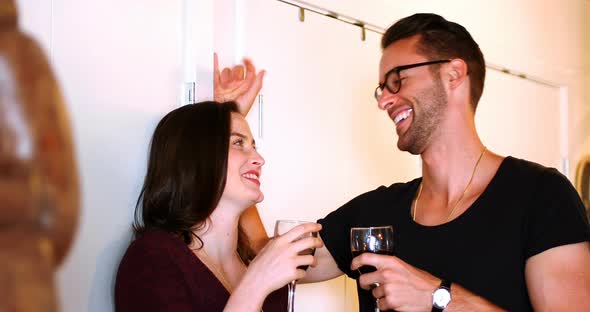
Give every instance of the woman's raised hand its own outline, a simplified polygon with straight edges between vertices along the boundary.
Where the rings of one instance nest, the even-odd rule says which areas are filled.
[[[244,59],[244,64],[237,65],[232,68],[225,67],[222,71],[219,70],[218,57],[214,52],[214,101],[221,102],[235,101],[241,114],[245,116],[249,111],[262,87],[265,71],[262,70],[257,73],[254,64],[248,59]]]

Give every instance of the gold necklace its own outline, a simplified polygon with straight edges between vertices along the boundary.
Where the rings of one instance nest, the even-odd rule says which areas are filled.
[[[221,283],[227,291],[231,294],[233,290],[230,283],[226,279],[224,274],[220,267],[215,264],[215,263],[208,254],[202,246],[201,249],[194,249],[193,251],[205,266],[209,268],[209,269],[213,274]],[[236,250],[236,255],[242,264],[247,267],[239,255]],[[201,257],[195,252],[202,251]],[[265,312],[262,308],[260,312]],[[264,306],[264,300],[263,303]]]
[[[217,278],[230,294],[232,293],[233,289],[230,282],[226,279],[222,269],[214,262],[205,250],[203,246],[201,249],[197,249],[201,256],[197,255],[198,257],[213,274]],[[241,262],[241,259],[236,251],[236,254]]]
[[[485,146],[484,147],[476,163],[472,172],[472,174],[463,192],[455,204],[449,215],[447,217],[445,221],[446,222],[448,222],[451,218],[459,204],[469,188],[470,184],[471,184],[474,177],[479,164],[482,158],[486,151],[487,150]],[[418,202],[422,191],[423,185],[422,181],[420,184],[418,193],[415,200],[414,207],[414,212],[412,217],[414,222],[416,219],[416,217],[418,209]]]
[[[211,258],[205,249],[205,247],[201,247],[201,249],[193,249],[193,252],[213,274],[221,284],[231,294],[233,290],[230,283],[226,280],[222,270]],[[240,261],[244,266],[247,271],[247,266],[242,259],[236,249],[236,255]],[[201,258],[197,253],[198,251],[203,251]],[[264,312],[264,310],[260,308],[260,312]],[[264,305],[264,300],[261,304]]]

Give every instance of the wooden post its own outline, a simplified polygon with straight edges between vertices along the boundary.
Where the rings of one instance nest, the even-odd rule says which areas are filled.
[[[55,269],[61,264],[70,247],[77,224],[79,201],[78,177],[70,126],[59,89],[46,57],[35,41],[19,31],[16,6],[12,0],[0,0],[0,311],[58,311],[54,278]]]

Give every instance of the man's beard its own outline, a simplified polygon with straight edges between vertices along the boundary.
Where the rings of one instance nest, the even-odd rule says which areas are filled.
[[[422,91],[414,99],[414,107],[412,119],[412,123],[406,131],[398,139],[397,145],[400,150],[408,152],[415,155],[421,154],[435,130],[441,123],[445,113],[445,109],[447,105],[447,96],[444,87],[440,78],[436,78],[433,83],[433,86]],[[419,113],[415,110],[419,106]]]

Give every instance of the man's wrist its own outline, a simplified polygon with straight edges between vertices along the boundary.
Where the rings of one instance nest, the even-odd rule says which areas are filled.
[[[451,297],[451,286],[452,284],[450,280],[443,279],[438,287],[434,291],[432,294],[432,312],[441,312],[445,310],[450,303],[452,298]]]

